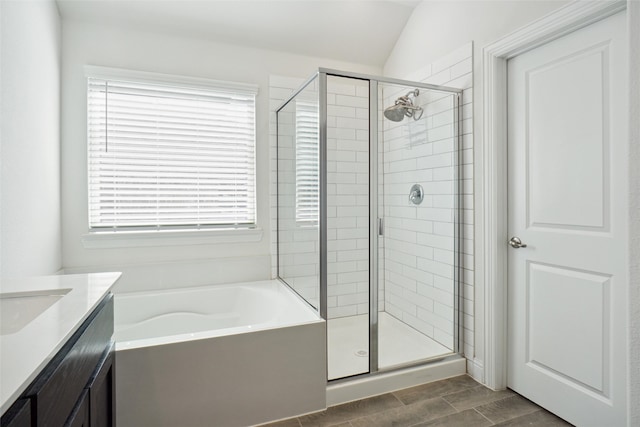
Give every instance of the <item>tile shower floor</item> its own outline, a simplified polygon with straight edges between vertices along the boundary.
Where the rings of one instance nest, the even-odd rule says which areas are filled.
[[[264,427],[298,427],[323,426],[346,427],[383,427],[387,426],[406,427],[479,427],[490,426],[513,427],[563,427],[571,425],[561,419],[510,390],[493,391],[481,385],[465,374],[457,377],[430,383],[328,408],[321,412],[269,424]]]
[[[359,315],[328,320],[328,379],[334,379],[368,372],[369,319],[368,315]],[[385,312],[379,312],[379,368],[386,368],[435,357],[450,354],[451,350],[431,339]]]

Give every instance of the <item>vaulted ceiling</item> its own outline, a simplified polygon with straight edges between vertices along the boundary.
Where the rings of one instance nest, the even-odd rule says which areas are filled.
[[[107,25],[200,38],[221,42],[347,61],[376,66],[383,66],[412,12],[419,0],[152,0],[57,0],[60,12],[64,20],[68,19]]]

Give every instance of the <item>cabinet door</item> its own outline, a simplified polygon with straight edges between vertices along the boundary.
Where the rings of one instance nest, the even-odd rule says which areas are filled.
[[[115,360],[113,348],[112,348],[99,366],[88,387],[89,393],[89,407],[91,427],[115,427]]]
[[[84,390],[80,397],[76,406],[74,410],[68,419],[65,423],[65,427],[90,427],[89,412],[89,406],[88,391]]]
[[[2,417],[0,424],[3,427],[31,427],[31,400],[25,397],[24,399],[20,399],[13,404]]]

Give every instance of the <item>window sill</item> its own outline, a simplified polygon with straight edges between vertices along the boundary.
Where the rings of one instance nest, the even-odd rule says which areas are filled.
[[[248,229],[229,229],[174,231],[120,231],[92,232],[82,235],[81,240],[84,247],[89,249],[98,248],[147,247],[162,246],[193,245],[233,243],[260,242],[264,231],[260,228],[250,228]]]

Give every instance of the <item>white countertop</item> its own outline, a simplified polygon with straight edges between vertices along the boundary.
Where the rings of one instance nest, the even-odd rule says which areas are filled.
[[[0,336],[0,414],[4,413],[51,360],[110,290],[122,273],[101,273],[45,276],[14,279],[3,279],[0,283],[0,292],[5,293],[42,291],[56,289],[69,291],[33,320],[16,332]]]

